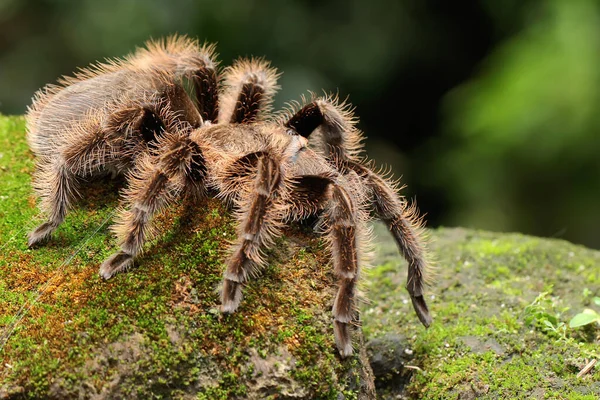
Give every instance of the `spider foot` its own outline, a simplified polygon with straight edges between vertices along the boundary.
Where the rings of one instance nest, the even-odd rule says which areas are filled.
[[[340,354],[342,358],[345,358],[351,356],[353,352],[351,336],[350,325],[346,323],[334,320],[334,333],[336,345]]]
[[[50,239],[51,234],[56,228],[56,224],[51,222],[47,222],[42,224],[29,234],[28,239],[28,247],[31,248],[41,245]]]
[[[123,251],[114,254],[104,261],[100,267],[100,272],[101,277],[107,280],[116,274],[124,271],[130,267],[133,262],[134,257],[130,254]]]
[[[221,312],[227,314],[231,314],[237,310],[241,301],[242,295],[242,284],[238,282],[233,281],[229,279],[225,278],[223,283],[222,298]]]
[[[422,295],[419,296],[411,296],[412,303],[415,311],[419,319],[423,325],[427,328],[432,324],[432,318],[429,313],[428,307]]]

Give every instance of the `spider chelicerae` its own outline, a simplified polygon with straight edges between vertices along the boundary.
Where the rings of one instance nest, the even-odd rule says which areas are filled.
[[[33,185],[48,220],[29,234],[29,247],[43,243],[62,222],[76,197],[82,180],[109,173],[126,175],[126,186],[122,195],[122,203],[112,227],[121,248],[100,265],[100,275],[106,279],[129,268],[152,233],[152,218],[184,194],[196,200],[212,194],[233,206],[237,220],[237,239],[228,254],[221,293],[221,312],[232,313],[239,308],[244,284],[259,272],[265,261],[264,253],[286,224],[317,216],[319,231],[326,237],[339,287],[333,306],[333,321],[336,345],[342,357],[352,354],[351,327],[356,318],[356,290],[367,233],[367,221],[372,215],[386,224],[408,262],[407,288],[419,319],[427,327],[432,321],[423,295],[427,265],[416,209],[397,193],[397,185],[375,170],[363,157],[362,136],[350,107],[331,96],[308,98],[276,114],[271,114],[271,103],[277,88],[277,71],[262,59],[240,59],[220,73],[213,47],[182,36],[173,36],[164,40],[152,41],[127,57],[96,64],[39,91],[27,113],[28,142],[37,159]]]

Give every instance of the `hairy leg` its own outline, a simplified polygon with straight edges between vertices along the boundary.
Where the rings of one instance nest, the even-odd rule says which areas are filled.
[[[352,354],[352,349],[350,325],[354,318],[356,305],[355,300],[356,285],[359,269],[358,257],[357,226],[355,207],[347,193],[340,186],[331,186],[330,191],[328,208],[325,215],[328,223],[329,237],[333,259],[334,271],[339,280],[339,286],[338,293],[335,299],[333,310],[334,320],[334,332],[337,345],[341,355],[345,357]]]
[[[271,67],[268,62],[261,59],[242,59],[235,62],[231,67],[226,70],[224,75],[225,89],[221,96],[219,121],[223,123],[250,123],[261,119],[269,110],[274,95],[278,88],[277,83],[278,74],[275,69]]]
[[[330,96],[322,98],[314,98],[309,102],[303,101],[304,105],[285,114],[280,122],[295,133],[309,139],[311,144],[315,145],[316,149],[327,158],[335,160],[354,159],[360,151],[362,147],[361,143],[362,137],[360,133],[355,127],[357,120],[354,116],[350,104],[340,103],[337,99]]]
[[[353,161],[348,161],[342,164],[342,169],[346,171],[355,171],[371,192],[373,208],[376,214],[387,226],[394,238],[401,252],[408,263],[407,289],[410,295],[413,306],[420,321],[428,328],[432,321],[423,293],[425,284],[429,280],[427,275],[429,264],[426,257],[426,252],[423,246],[424,241],[422,237],[422,220],[419,216],[416,207],[408,205],[405,199],[398,195],[396,185],[364,165]]]
[[[39,226],[28,235],[28,245],[30,248],[41,244],[50,238],[51,234],[63,221],[74,198],[77,194],[78,183],[76,175],[72,174],[62,158],[58,157],[53,160],[43,160],[38,166],[33,181],[34,188],[41,199],[40,207],[42,211],[48,214],[48,220]]]
[[[362,240],[364,240],[364,221],[358,208],[357,200],[348,191],[338,184],[331,182],[328,186],[325,193],[325,209],[322,217],[331,251],[334,272],[338,279],[339,287],[333,306],[334,326],[334,332],[336,344],[341,356],[346,357],[352,355],[351,327],[356,317],[356,286],[359,273]]]
[[[222,291],[222,312],[229,313],[236,311],[239,306],[242,296],[242,287],[249,277],[256,274],[264,262],[262,252],[264,248],[272,243],[272,239],[279,231],[283,214],[281,205],[277,202],[284,184],[280,161],[266,153],[260,153],[256,165],[256,174],[253,181],[238,201],[238,239],[227,262]]]
[[[121,250],[110,257],[100,266],[100,274],[103,278],[108,279],[117,273],[126,270],[132,263],[134,259],[142,250],[144,243],[152,233],[152,220],[154,215],[166,207],[186,189],[191,185],[204,186],[206,171],[203,153],[199,146],[189,138],[187,132],[179,132],[175,134],[168,134],[160,140],[157,156],[144,155],[138,162],[128,181],[128,186],[125,192],[125,202],[130,206],[120,211],[113,229],[118,238]]]
[[[214,60],[214,46],[206,45],[200,48],[198,55],[194,60],[195,68],[190,68],[186,73],[189,79],[193,82],[198,110],[204,122],[209,121],[216,124],[218,118],[218,105],[219,78],[217,68],[217,64]]]
[[[294,200],[294,204],[290,209],[290,213],[286,217],[291,220],[307,218],[316,214],[320,216],[317,225],[326,237],[332,259],[334,274],[338,280],[338,290],[334,302],[332,312],[334,319],[333,323],[336,346],[341,356],[346,357],[353,354],[351,328],[357,323],[357,283],[363,258],[365,244],[368,240],[366,224],[366,215],[362,208],[361,201],[353,185],[357,183],[344,179],[340,180],[334,176],[329,174],[323,175],[306,175],[294,177],[291,189],[291,196]]]
[[[33,182],[41,200],[41,209],[49,215],[49,219],[29,234],[28,243],[30,247],[40,244],[50,238],[53,231],[62,223],[77,192],[78,178],[92,175],[102,170],[106,170],[115,173],[128,170],[138,157],[157,146],[159,137],[166,128],[179,129],[182,125],[201,126],[202,120],[195,106],[181,85],[164,82],[160,94],[138,99],[117,99],[103,110],[96,110],[86,115],[81,122],[70,127],[63,134],[62,140],[63,145],[59,147],[57,156],[52,160],[41,160]]]
[[[88,176],[104,168],[112,167],[116,170],[126,168],[132,156],[148,149],[143,141],[152,142],[156,137],[154,130],[160,122],[153,107],[143,107],[136,103],[121,107],[108,118],[101,114],[89,114],[82,123],[73,126],[64,133],[63,146],[58,149],[58,155],[53,159],[41,160],[34,177],[34,186],[41,200],[40,208],[50,216],[47,221],[30,233],[28,243],[30,247],[40,244],[49,239],[53,231],[62,223],[77,192],[78,177]],[[127,139],[128,135],[140,137]]]
[[[157,109],[156,113],[158,117],[166,122],[168,127],[168,123],[184,123],[188,124],[193,128],[198,128],[204,123],[204,119],[196,106],[185,90],[180,84],[172,83],[168,83],[162,90],[157,100],[153,100],[152,103],[157,105]],[[208,107],[209,105],[205,104],[201,107]]]
[[[396,241],[399,248],[409,265],[407,287],[415,310],[419,319],[425,326],[429,326],[432,320],[423,295],[423,291],[427,276],[428,264],[421,234],[421,221],[415,208],[409,206],[397,193],[395,186],[360,162],[358,155],[362,138],[359,131],[354,127],[356,121],[348,105],[339,104],[334,100],[320,98],[313,100],[302,107],[283,124],[298,134],[310,138],[311,143],[316,143],[318,148],[327,156],[344,175],[352,171],[359,176],[372,194],[374,210],[378,217],[385,222]]]
[[[184,35],[173,35],[163,39],[148,41],[145,47],[137,50],[132,63],[143,68],[150,66],[155,69],[155,76],[159,81],[183,84],[192,83],[195,92],[194,107],[202,121],[216,122],[218,114],[218,76],[215,46],[208,44],[200,45],[197,40],[188,37]],[[163,76],[163,71],[170,71]]]

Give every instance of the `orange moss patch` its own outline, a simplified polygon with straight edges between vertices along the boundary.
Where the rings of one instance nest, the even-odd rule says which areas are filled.
[[[65,326],[70,323],[81,308],[93,294],[85,287],[92,274],[91,270],[87,269],[76,271],[69,269],[69,271],[57,271],[53,273],[37,274],[37,289],[35,297],[25,304],[25,313],[23,318],[16,327],[20,336],[26,336],[39,343],[44,343],[56,358],[66,357],[69,349],[74,343],[72,335],[65,331]],[[24,279],[35,277],[35,266],[25,272],[20,278]],[[18,318],[17,312],[22,308],[18,305],[13,305],[8,312]],[[11,341],[8,341],[5,354],[11,353]],[[12,353],[13,359],[16,353]]]
[[[175,282],[175,288],[169,305],[174,308],[187,310],[188,314],[192,316],[200,312],[205,311],[198,306],[199,301],[192,296],[193,284],[191,280],[188,276],[184,276]]]
[[[37,204],[37,198],[33,194],[27,197],[27,202],[28,206],[32,209],[36,208]]]
[[[96,268],[92,267],[80,269],[70,268],[69,271],[64,271],[56,275],[58,281],[51,291],[49,291],[48,296],[52,296],[55,300],[59,299],[61,300],[66,299],[74,305],[83,304],[87,302],[94,294],[89,288],[89,282],[97,276]]]

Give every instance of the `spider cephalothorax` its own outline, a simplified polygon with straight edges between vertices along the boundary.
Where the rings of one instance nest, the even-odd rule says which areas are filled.
[[[126,173],[127,178],[122,207],[113,226],[121,248],[100,266],[100,275],[107,279],[131,266],[150,234],[153,216],[184,193],[197,198],[211,193],[231,203],[236,211],[238,237],[229,254],[223,281],[221,310],[227,314],[236,311],[241,301],[243,284],[265,264],[264,251],[287,223],[317,215],[321,234],[326,236],[339,286],[333,309],[335,339],[340,354],[345,357],[352,353],[350,328],[356,317],[356,288],[367,231],[366,220],[372,215],[386,223],[408,263],[408,288],[416,314],[426,327],[432,322],[423,295],[427,265],[415,209],[399,196],[395,184],[376,172],[362,158],[361,136],[350,108],[330,97],[313,97],[275,116],[269,116],[271,100],[276,90],[277,72],[261,59],[239,60],[220,76],[211,46],[199,46],[197,42],[183,37],[172,37],[164,41],[153,42],[124,59],[97,65],[38,93],[27,115],[28,141],[37,158],[34,187],[49,218],[29,235],[29,246],[44,242],[63,220],[77,193],[79,180],[105,173]]]

